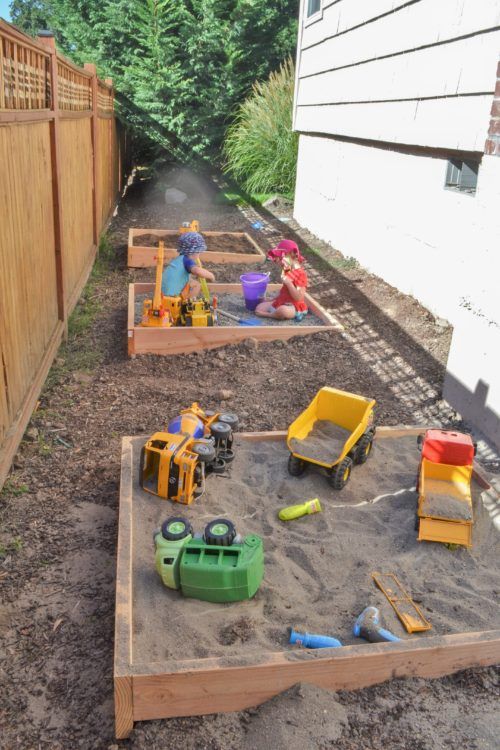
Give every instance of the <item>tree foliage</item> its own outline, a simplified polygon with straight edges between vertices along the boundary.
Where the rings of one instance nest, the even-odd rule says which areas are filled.
[[[296,20],[299,0],[13,0],[11,7],[13,21],[29,33],[36,33],[38,25],[53,28],[60,50],[79,64],[89,61],[95,62],[100,75],[113,78],[121,113],[137,132],[182,158],[198,157],[210,159],[217,153],[232,113],[247,94],[255,80],[264,80],[296,47]]]
[[[294,65],[290,58],[283,64],[278,72],[273,72],[267,81],[254,84],[251,93],[239,107],[233,124],[229,127],[224,145],[226,160],[225,170],[234,176],[239,183],[250,193],[260,193],[277,192],[287,194],[293,193],[295,185],[298,139],[297,134],[292,131],[292,118],[294,79]]]

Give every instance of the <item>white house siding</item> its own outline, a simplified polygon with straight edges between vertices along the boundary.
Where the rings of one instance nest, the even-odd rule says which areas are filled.
[[[490,127],[488,154],[500,153],[500,101],[495,105],[497,118],[490,121],[500,48],[500,3],[495,0],[419,0],[410,2],[341,0],[323,3],[321,19],[300,28],[294,128],[301,133],[294,217],[303,225],[404,292],[414,295],[436,314],[455,325],[444,395],[500,447],[500,164],[499,156],[482,156]],[[475,196],[444,189],[447,161],[450,156],[482,159]]]

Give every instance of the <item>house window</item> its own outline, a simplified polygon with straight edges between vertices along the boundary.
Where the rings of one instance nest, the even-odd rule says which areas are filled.
[[[477,185],[479,162],[473,161],[464,161],[456,159],[448,160],[445,187],[470,194],[475,194]]]
[[[307,16],[308,18],[317,13],[321,10],[321,0],[307,0]]]

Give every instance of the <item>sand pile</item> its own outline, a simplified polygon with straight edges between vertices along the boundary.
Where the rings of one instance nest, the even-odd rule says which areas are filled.
[[[302,456],[327,464],[332,464],[338,459],[351,432],[327,420],[316,420],[310,433],[302,440],[295,438],[291,439],[291,447],[293,451]]]
[[[288,451],[284,442],[250,442],[237,439],[236,456],[227,476],[210,476],[205,495],[187,507],[149,496],[135,484],[134,502],[133,627],[133,663],[238,656],[241,660],[265,658],[266,652],[285,650],[293,660],[305,654],[287,645],[287,627],[335,636],[346,644],[359,642],[352,636],[353,621],[368,604],[379,606],[387,627],[403,639],[426,636],[409,636],[398,621],[390,605],[371,580],[371,571],[394,572],[434,626],[429,635],[494,628],[499,620],[500,570],[491,562],[498,558],[500,537],[482,503],[478,486],[473,486],[474,520],[472,549],[449,550],[444,544],[417,542],[414,526],[417,498],[414,488],[419,458],[415,438],[377,440],[371,457],[364,465],[354,467],[351,479],[343,491],[335,493],[321,471],[308,470],[301,478],[291,478],[286,469]],[[265,553],[265,577],[253,600],[221,605],[184,598],[181,593],[164,588],[155,570],[152,533],[169,515],[187,515],[196,531],[202,531],[207,522],[217,517],[230,517],[240,534],[256,533],[263,537]],[[277,513],[281,507],[319,496],[324,511],[286,524],[278,520]],[[142,439],[136,438],[134,452],[136,467]]]

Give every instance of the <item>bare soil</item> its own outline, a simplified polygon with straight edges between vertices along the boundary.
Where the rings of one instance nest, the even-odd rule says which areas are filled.
[[[189,194],[185,206],[166,206],[158,184],[137,180],[129,189],[109,230],[111,248],[72,323],[69,340],[59,353],[14,464],[14,471],[0,496],[0,695],[0,747],[52,750],[138,748],[150,750],[223,750],[237,748],[342,748],[484,749],[496,747],[499,734],[498,679],[494,669],[473,670],[437,681],[401,680],[358,692],[333,695],[307,688],[292,690],[259,709],[234,714],[139,723],[128,741],[114,742],[112,677],[117,513],[122,434],[151,434],[179,409],[197,399],[207,408],[223,406],[240,414],[242,430],[283,429],[305,407],[320,386],[327,384],[376,398],[378,424],[427,424],[468,428],[440,396],[451,331],[418,304],[300,229],[289,216],[284,224],[265,211],[244,215],[235,207],[214,205],[216,186],[184,169],[167,175],[170,182]],[[259,345],[253,340],[212,352],[164,358],[152,355],[128,359],[126,353],[127,285],[132,281],[153,280],[154,269],[126,270],[128,227],[174,226],[197,217],[205,230],[250,231],[267,250],[285,236],[296,240],[306,257],[312,293],[344,323],[345,332],[335,337],[323,332],[302,338]],[[236,281],[246,267],[213,266],[218,281]],[[258,217],[266,224],[262,233],[249,228]],[[225,638],[246,637],[244,625]],[[274,281],[280,274],[269,264]]]
[[[205,234],[201,230],[207,246],[206,251],[212,251],[248,254],[253,254],[257,251],[247,237],[228,233],[217,236],[213,236]],[[153,234],[144,234],[134,236],[134,245],[144,247],[157,247],[160,237]],[[177,247],[181,234],[173,234],[165,236],[165,244],[169,247]]]

